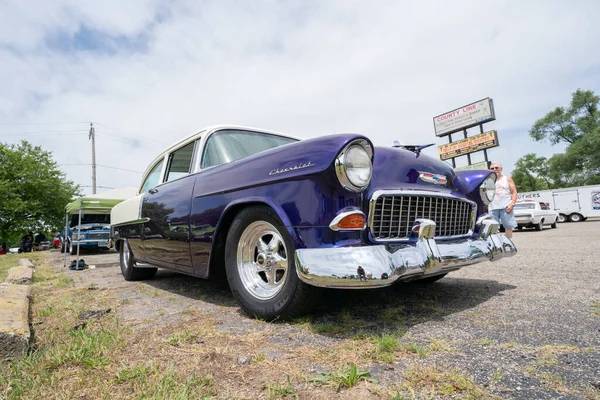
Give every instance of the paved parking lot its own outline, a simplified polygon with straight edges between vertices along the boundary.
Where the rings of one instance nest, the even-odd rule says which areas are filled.
[[[401,356],[391,363],[373,362],[366,366],[381,386],[391,385],[401,380],[409,363],[438,368],[455,368],[469,372],[475,382],[491,394],[512,399],[553,398],[600,398],[600,220],[589,220],[582,223],[559,224],[557,229],[546,228],[542,231],[526,230],[515,233],[513,238],[519,253],[514,257],[468,267],[453,273],[433,285],[404,285],[394,290],[366,291],[330,291],[325,294],[322,305],[310,316],[313,325],[337,324],[348,328],[334,333],[312,333],[298,323],[268,324],[250,319],[240,311],[227,289],[208,282],[160,270],[156,279],[142,283],[124,282],[117,267],[118,255],[114,252],[98,255],[82,254],[87,263],[98,267],[81,272],[64,269],[59,253],[54,253],[58,269],[73,276],[78,285],[110,290],[117,298],[128,299],[116,311],[120,318],[135,329],[143,329],[159,322],[165,326],[181,324],[189,310],[198,310],[219,320],[218,329],[235,336],[260,331],[269,339],[264,344],[264,354],[273,354],[272,362],[293,363],[301,357],[295,353],[297,348],[308,343],[317,347],[329,348],[352,340],[360,332],[379,334],[387,332],[402,332],[402,340],[423,344],[444,343],[447,351],[433,351],[418,360]],[[348,315],[356,321],[356,329],[348,326]],[[301,366],[318,372],[320,365],[308,367]]]

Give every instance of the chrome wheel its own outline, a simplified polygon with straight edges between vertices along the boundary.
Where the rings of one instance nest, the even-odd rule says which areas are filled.
[[[287,250],[283,239],[275,227],[266,221],[257,221],[248,225],[241,235],[237,248],[237,267],[242,286],[255,298],[261,300],[268,300],[276,296],[283,288],[289,269],[289,261],[287,257]]]
[[[558,218],[558,222],[562,223],[567,221],[567,217],[563,214],[559,214]]]

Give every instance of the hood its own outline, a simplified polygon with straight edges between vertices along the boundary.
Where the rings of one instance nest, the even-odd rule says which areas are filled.
[[[334,160],[341,149],[351,141],[358,139],[367,140],[372,147],[371,142],[365,136],[354,134],[340,134],[304,140],[281,146],[226,164],[207,169],[201,172],[203,192],[207,193],[216,192],[225,192],[278,181],[295,179],[300,176],[320,173],[331,168]]]
[[[422,154],[418,155],[414,152],[399,148],[377,147],[374,151],[373,175],[371,185],[371,191],[400,189],[435,191],[447,193],[457,190],[454,170],[446,163],[435,158]]]

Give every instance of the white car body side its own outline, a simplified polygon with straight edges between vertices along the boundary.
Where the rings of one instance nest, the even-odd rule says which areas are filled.
[[[543,225],[555,225],[558,219],[558,213],[552,209],[543,202],[534,201],[528,200],[530,201],[518,201],[515,206],[514,210],[514,214],[519,228],[526,227],[539,227],[540,222]]]

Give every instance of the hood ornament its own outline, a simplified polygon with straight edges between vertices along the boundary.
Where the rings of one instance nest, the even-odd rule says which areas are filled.
[[[405,145],[398,141],[394,141],[394,145],[391,147],[399,148],[403,148],[407,150],[411,151],[415,153],[417,157],[420,155],[421,150],[422,150],[435,144],[436,143],[432,143],[423,145]]]
[[[423,181],[429,183],[440,185],[446,185],[447,181],[447,179],[444,175],[438,174],[434,174],[432,173],[419,171],[419,178]]]

